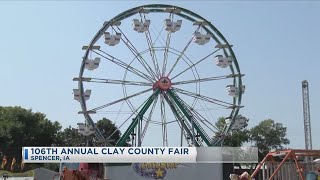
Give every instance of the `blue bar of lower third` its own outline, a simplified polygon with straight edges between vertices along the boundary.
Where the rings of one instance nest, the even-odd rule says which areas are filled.
[[[27,160],[28,160],[28,149],[24,149],[24,159]]]

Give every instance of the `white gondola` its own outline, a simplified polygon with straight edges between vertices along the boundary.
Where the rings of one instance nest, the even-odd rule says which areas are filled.
[[[247,124],[247,119],[243,118],[236,118],[232,128],[234,130],[238,130],[246,126]]]
[[[231,123],[231,119],[225,119],[225,122],[228,127]]]
[[[78,126],[78,132],[83,135],[86,136],[94,133],[95,132],[93,127],[91,125],[87,125],[83,123],[79,123],[77,124]]]
[[[142,23],[140,20],[136,19],[134,19],[132,23],[134,30],[140,33],[141,33],[145,32],[149,30],[150,22],[150,20],[146,20]]]
[[[215,62],[217,66],[221,67],[224,65],[225,59],[224,61],[225,58],[221,55],[217,55],[214,59]]]
[[[172,30],[173,23],[172,22],[170,19],[165,19],[164,22],[165,30],[168,31]]]
[[[115,35],[111,35],[109,32],[105,32],[105,43],[110,46],[114,46],[118,44],[119,44],[119,43],[121,39],[121,33],[116,33]]]
[[[135,31],[139,31],[140,30],[142,25],[140,21],[137,19],[133,19],[132,24]]]
[[[208,34],[204,35],[204,42],[207,43],[209,42],[211,38],[211,34],[207,33]]]
[[[247,120],[243,118],[236,118],[233,124],[232,124],[230,129],[233,130],[238,130],[242,128],[247,125]],[[227,126],[228,126],[230,125],[232,120],[230,119],[226,119],[225,121]]]
[[[229,85],[226,87],[228,94],[229,95],[233,97],[237,97],[241,92],[243,94],[245,91],[245,87],[243,84],[240,91],[238,87],[237,89],[234,85]]]
[[[89,100],[91,95],[91,90],[86,90],[84,94],[84,97],[85,101]]]
[[[73,89],[74,99],[78,101],[80,101],[80,98],[81,94],[79,89]],[[90,99],[91,94],[91,90],[86,90],[84,94],[84,98],[86,101]]]
[[[233,85],[228,85],[226,88],[229,96],[236,97],[238,95],[238,91],[236,87]]]
[[[174,26],[173,31],[175,32],[181,29],[182,24],[182,20],[177,20],[177,22],[174,22]]]
[[[202,40],[202,34],[200,32],[196,32],[194,35],[194,38],[193,39],[195,43],[199,44]]]
[[[78,89],[73,89],[74,99],[78,101],[80,101],[80,90]]]
[[[227,67],[231,65],[233,61],[232,57],[228,57],[227,59],[226,57],[226,62],[225,66]]]
[[[145,20],[144,24],[143,22],[143,27],[141,31],[144,32],[149,30],[150,25],[151,21],[149,20]]]
[[[216,65],[222,68],[225,68],[231,65],[232,63],[232,59],[231,57],[227,58],[222,56],[223,55],[218,55],[215,57],[215,61]]]
[[[175,22],[173,22],[169,19],[165,19],[164,22],[165,30],[170,32],[174,32],[173,33],[181,29],[182,24],[182,20],[178,20]]]
[[[242,128],[242,126],[238,123],[236,122],[232,125],[231,130],[238,130]]]
[[[197,43],[199,45],[203,45],[209,42],[211,37],[211,35],[207,33],[208,34],[201,34],[200,32],[196,32],[194,35],[194,39],[193,39],[195,43]]]
[[[98,68],[100,63],[100,58],[96,57],[98,58],[93,59],[95,60],[91,60],[89,59],[85,60],[85,67],[87,70],[91,70],[91,71]]]
[[[246,88],[245,85],[242,85],[241,89],[242,95],[244,93]]]

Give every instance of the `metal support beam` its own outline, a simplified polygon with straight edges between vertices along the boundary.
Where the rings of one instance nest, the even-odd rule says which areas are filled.
[[[179,109],[177,109],[173,103],[167,98],[169,98],[168,96],[164,96],[170,107],[173,113],[177,118],[180,123],[182,128],[181,129],[182,131],[181,132],[182,134],[184,129],[185,130],[187,134],[191,139],[193,135],[193,134],[188,127],[186,123],[185,117],[184,117],[182,113],[178,113],[180,112]],[[197,144],[194,144],[198,147],[201,145],[197,143],[199,142],[194,142]],[[182,145],[182,144],[181,142],[181,147]],[[180,138],[182,139],[182,137]],[[180,141],[182,142],[182,140]]]
[[[289,152],[278,166],[273,173],[269,179],[273,179],[273,178],[277,173],[280,169],[281,167],[286,161],[291,155],[292,157],[292,153],[290,152]]]
[[[179,108],[183,113],[186,118],[194,125],[194,127],[200,135],[201,137],[208,146],[212,146],[211,142],[210,144],[210,139],[209,139],[207,134],[205,134],[205,133],[201,126],[197,123],[195,121],[193,118],[191,113],[189,113],[185,106],[180,102],[184,102],[170,89],[166,91],[168,92],[167,94],[172,98]],[[193,134],[193,139],[195,138]]]
[[[131,133],[133,132],[135,128],[138,124],[139,121],[141,121],[145,113],[157,96],[159,94],[160,90],[158,88],[148,99],[136,117],[135,117],[130,125],[126,131],[121,137],[117,143],[116,146],[121,146],[125,145],[126,142]]]

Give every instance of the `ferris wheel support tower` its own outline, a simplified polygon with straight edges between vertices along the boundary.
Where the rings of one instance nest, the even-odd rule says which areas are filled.
[[[304,123],[305,141],[305,146],[306,150],[312,150],[312,141],[311,130],[310,113],[309,95],[309,88],[308,83],[305,79],[303,82],[302,80],[302,87],[303,105],[303,109]]]

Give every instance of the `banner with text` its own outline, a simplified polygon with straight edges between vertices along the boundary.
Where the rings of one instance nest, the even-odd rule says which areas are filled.
[[[22,150],[23,163],[30,163],[85,163],[147,163],[151,162],[158,163],[258,163],[258,149],[255,147],[23,147]]]

